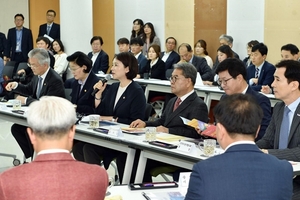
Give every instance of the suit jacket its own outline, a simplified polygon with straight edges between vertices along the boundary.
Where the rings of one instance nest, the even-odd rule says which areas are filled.
[[[19,166],[8,170],[0,174],[0,200],[23,199],[38,200],[42,199],[47,200],[61,199],[68,200],[79,200],[83,199],[88,200],[93,200],[104,199],[108,183],[108,175],[104,168],[97,165],[85,164],[87,163],[76,161],[69,153],[52,153],[48,154],[42,154],[37,156],[32,163]],[[73,184],[77,182],[80,184]]]
[[[72,91],[70,95],[71,97],[71,101],[72,103],[77,105],[76,111],[79,113],[86,114],[91,114],[95,113],[95,100],[93,95],[92,97],[91,93],[94,91],[93,87],[99,80],[99,78],[91,71],[87,78],[87,79],[79,95],[81,84],[79,84],[77,80],[72,83]]]
[[[256,68],[253,64],[248,67],[247,70],[247,81],[253,90],[258,91],[260,91],[263,84],[264,85],[269,85],[270,88],[273,81],[274,81],[274,77],[275,67],[271,64],[268,62],[266,60],[261,69],[261,70],[260,74],[258,78],[258,84],[256,85],[250,85],[250,79],[255,77],[256,69]]]
[[[173,69],[173,64],[175,64],[179,62],[180,61],[180,57],[179,54],[174,51],[172,51],[169,56],[165,62],[165,70],[169,69]],[[161,52],[160,57],[162,58],[165,52]]]
[[[56,96],[65,98],[65,95],[63,82],[61,77],[51,68],[49,68],[49,70],[46,76],[40,93],[40,97],[43,96]],[[33,102],[37,100],[36,92],[38,84],[38,76],[35,75],[29,83],[25,85],[19,83],[17,88],[13,90],[15,92],[28,97],[26,102],[26,106]]]
[[[145,126],[159,126],[161,125],[169,129],[169,133],[183,136],[193,138],[199,138],[200,136],[195,129],[191,127],[184,124],[180,116],[191,120],[195,118],[204,122],[208,122],[208,110],[206,105],[202,99],[197,96],[196,92],[194,92],[184,100],[173,113],[173,108],[177,97],[173,97],[168,103],[164,112],[161,118],[154,121],[147,121]]]
[[[0,32],[0,57],[3,58],[4,51],[6,47],[6,39],[5,34],[4,34]]]
[[[53,23],[49,33],[49,36],[54,39],[60,39],[60,26],[59,24]],[[45,35],[43,34],[47,34],[47,23],[40,25],[39,30],[38,37],[43,36]]]
[[[285,102],[278,102],[273,109],[273,113],[272,118],[268,127],[262,139],[256,142],[256,143],[259,148],[268,149],[269,153],[277,157],[277,158],[300,162],[300,115],[299,117],[300,111],[300,106],[298,105],[297,109],[296,109],[290,129],[287,148],[285,149],[278,149],[279,147],[280,128],[283,117],[283,113],[285,105]]]
[[[201,57],[195,56],[194,55],[192,59],[192,63],[196,68],[199,73],[200,73],[202,80],[206,81],[208,80],[210,80],[208,81],[213,80],[214,75],[212,70],[211,69],[208,65],[206,59]]]
[[[273,200],[290,200],[292,196],[293,185],[292,184],[293,170],[291,164],[286,161],[280,160],[273,156],[265,154],[258,149],[256,145],[248,144],[240,144],[229,147],[226,152],[220,155],[201,161],[194,165],[190,180],[188,189],[185,200],[198,200],[202,199],[209,200],[252,200],[256,199]]]
[[[138,61],[139,68],[139,72],[145,68],[147,64],[147,60],[148,61],[146,57],[141,53],[138,57],[137,61]]]
[[[93,63],[93,66],[92,71],[96,74],[98,74],[99,71],[101,71],[105,73],[107,73],[107,71],[109,67],[109,57],[105,51],[101,50],[97,57],[95,61],[95,63]],[[89,58],[92,58],[93,56],[92,52],[89,52],[88,55]]]
[[[118,118],[117,122],[121,123],[128,124],[137,119],[144,119],[145,115],[146,101],[144,93],[142,88],[136,82],[132,81],[121,96],[114,109],[115,100],[120,83],[113,83],[106,92],[101,102],[98,106],[96,112],[104,116],[114,116],[114,118]]]
[[[7,36],[7,43],[4,55],[9,58],[11,58],[12,61],[14,61],[16,48],[16,27],[9,29]],[[24,27],[23,26],[22,40],[21,49],[23,56],[26,60],[27,62],[29,51],[33,49],[33,43],[32,34],[31,30]]]
[[[165,72],[165,65],[164,61],[162,61],[159,57],[157,63],[150,68],[150,66],[151,60],[148,60],[147,63],[146,67],[143,68],[139,73],[142,79],[144,77],[144,73],[148,73],[151,75],[148,77],[152,78],[164,80],[166,79]]]

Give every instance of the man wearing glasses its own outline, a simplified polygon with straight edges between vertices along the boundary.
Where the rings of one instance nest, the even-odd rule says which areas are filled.
[[[47,23],[41,25],[40,24],[38,37],[47,35],[48,36],[52,38],[53,40],[56,39],[60,39],[60,25],[55,23],[54,24],[54,20],[56,16],[56,12],[53,10],[48,10],[46,14],[46,19]]]
[[[22,105],[28,105],[37,100],[43,96],[52,96],[65,97],[64,86],[61,78],[53,69],[49,67],[50,63],[48,52],[44,49],[33,49],[28,53],[29,59],[29,64],[34,74],[32,81],[25,85],[15,82],[11,82],[7,84],[6,89],[8,91],[12,91],[19,94],[16,99],[21,101]],[[26,158],[29,158],[33,156],[33,149],[28,137],[26,130],[26,127],[18,124],[12,124],[11,131],[21,148]]]
[[[226,95],[230,95],[238,93],[248,94],[252,95],[263,110],[263,117],[262,121],[260,125],[260,129],[256,138],[255,141],[257,141],[262,138],[269,124],[271,117],[271,106],[269,98],[255,91],[247,84],[246,77],[247,72],[243,62],[237,59],[233,58],[228,58],[221,62],[217,68],[216,72],[219,76],[218,84],[224,89]]]

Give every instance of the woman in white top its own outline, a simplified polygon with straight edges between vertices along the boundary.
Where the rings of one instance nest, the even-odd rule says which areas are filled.
[[[64,53],[64,47],[62,43],[59,39],[55,39],[52,43],[52,48],[55,52],[56,54],[54,56],[55,60],[54,69],[61,77],[66,70],[68,66],[67,55],[68,54]]]
[[[158,37],[156,35],[153,24],[149,22],[144,25],[144,33],[142,35],[142,39],[144,43],[143,48],[143,55],[147,56],[148,51],[149,47],[153,44],[160,46],[160,41]]]
[[[204,40],[200,39],[200,41],[199,39],[195,45],[194,44],[195,51],[195,55],[200,57],[204,57],[206,59],[207,63],[210,67],[211,69],[213,66],[213,62],[210,56],[208,56],[208,54],[207,49],[206,51],[207,46],[206,42]]]

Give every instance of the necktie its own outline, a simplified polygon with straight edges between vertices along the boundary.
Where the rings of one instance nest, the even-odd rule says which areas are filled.
[[[259,68],[256,68],[255,78],[258,78],[259,74]]]
[[[37,99],[39,99],[41,90],[42,88],[42,82],[43,78],[39,76],[38,78],[39,80],[38,79],[38,84],[36,93]]]
[[[47,35],[49,35],[51,27],[48,25],[47,28]]]
[[[289,118],[288,113],[289,115],[290,110],[286,105],[284,109],[283,117],[280,130],[279,147],[279,149],[283,149],[287,148],[289,133],[290,124],[289,122]]]
[[[180,98],[176,98],[178,99],[176,100],[174,105],[173,110],[174,111],[178,108],[181,102],[181,99]]]

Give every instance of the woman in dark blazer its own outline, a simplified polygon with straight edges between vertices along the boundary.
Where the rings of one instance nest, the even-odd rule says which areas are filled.
[[[124,52],[117,55],[116,56],[113,61],[113,65],[111,69],[113,78],[120,81],[111,85],[106,92],[104,97],[102,98],[103,91],[106,90],[106,84],[104,84],[100,81],[94,85],[94,89],[100,89],[95,95],[94,103],[96,108],[96,113],[100,114],[102,120],[108,120],[121,123],[128,124],[137,119],[144,118],[145,114],[146,102],[144,93],[141,87],[137,83],[132,80],[137,76],[138,64],[136,58],[130,52]],[[83,143],[74,145],[73,154],[76,159],[87,162],[88,163],[101,165],[100,164],[103,157],[103,163],[105,168],[108,169],[111,160],[117,157],[121,152],[91,144]]]

